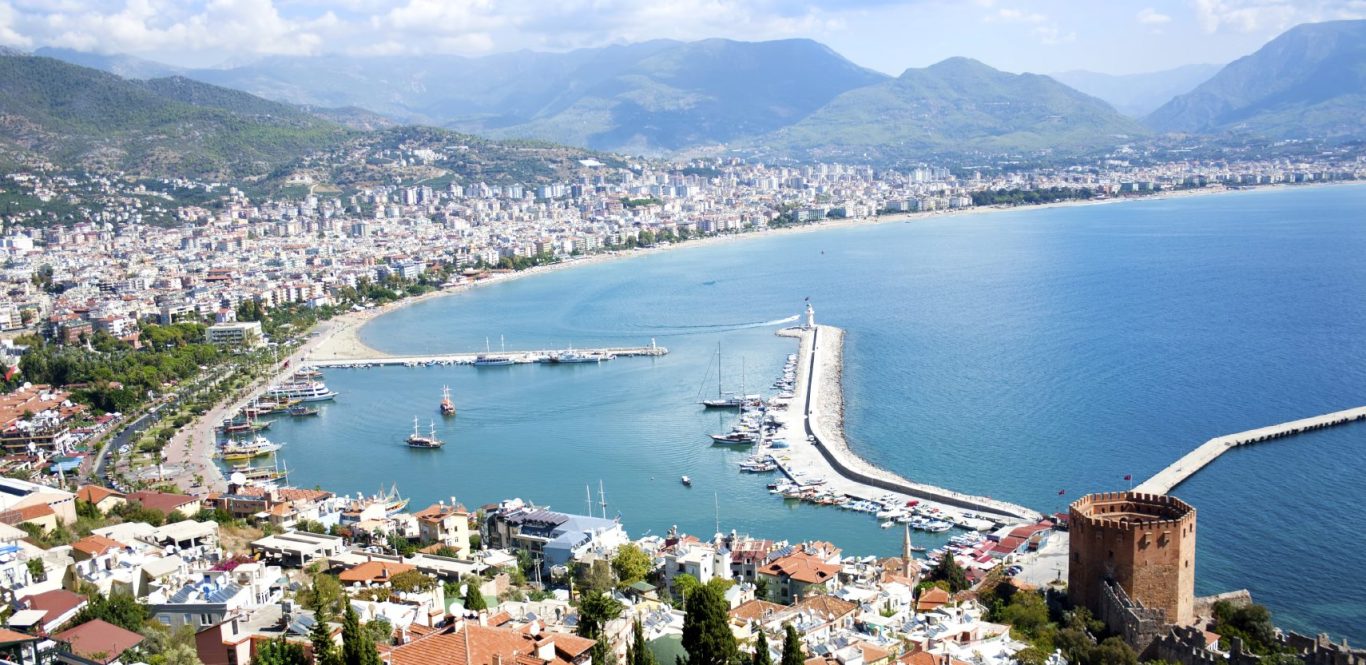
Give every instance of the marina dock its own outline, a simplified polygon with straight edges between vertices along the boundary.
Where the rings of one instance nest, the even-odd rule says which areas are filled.
[[[1366,420],[1366,406],[1359,407],[1213,438],[1209,440],[1136,487],[1132,491],[1151,494],[1166,494],[1230,449],[1341,425]]]
[[[832,472],[839,477],[829,479],[832,488],[852,497],[872,498],[887,493],[977,513],[994,521],[1003,523],[1039,520],[1042,514],[1026,507],[985,497],[970,495],[911,481],[874,465],[854,454],[848,447],[842,432],[843,411],[841,377],[843,330],[830,326],[818,325],[811,328],[790,328],[779,331],[779,335],[797,338],[799,343],[796,384],[791,407],[782,415],[783,427],[792,447],[785,452],[787,459],[779,461],[781,471],[798,483],[803,478]]]
[[[608,357],[660,357],[668,354],[668,349],[653,342],[649,345],[637,347],[580,348],[559,350],[519,351],[506,351],[420,355],[376,355],[372,357],[326,357],[305,359],[300,365],[307,367],[320,368],[351,368],[398,365],[411,367],[441,365],[473,365],[480,356],[494,356],[510,359],[515,364],[546,363],[557,357],[570,353]]]

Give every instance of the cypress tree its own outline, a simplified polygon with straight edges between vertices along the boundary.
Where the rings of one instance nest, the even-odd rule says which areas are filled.
[[[756,640],[754,653],[751,661],[751,665],[772,665],[769,649],[765,633],[760,629]]]
[[[343,632],[342,661],[344,665],[380,665],[381,663],[376,647],[372,639],[362,628],[357,614],[353,606],[348,603],[346,607],[343,622]]]
[[[785,634],[781,665],[802,665],[804,662],[803,649],[800,637],[795,627],[790,623],[785,625]]]
[[[309,636],[312,646],[315,665],[343,665],[341,656],[331,635],[331,630],[328,624],[330,617],[326,608],[322,608],[315,613],[315,622],[311,629]]]
[[[633,633],[633,655],[628,665],[656,665],[654,654],[650,651],[648,643],[645,638],[642,622],[638,619],[634,622]]]
[[[739,660],[739,653],[728,619],[728,606],[720,592],[712,586],[703,585],[689,595],[686,604],[686,612],[681,644],[688,654],[687,665],[731,665]]]
[[[472,581],[466,583],[466,589],[463,601],[463,605],[467,611],[481,611],[487,609],[487,604],[476,583]]]

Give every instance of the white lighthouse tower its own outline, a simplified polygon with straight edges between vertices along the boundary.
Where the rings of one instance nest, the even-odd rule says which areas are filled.
[[[809,300],[807,302],[805,313],[806,321],[804,327],[806,330],[814,329],[814,309]]]

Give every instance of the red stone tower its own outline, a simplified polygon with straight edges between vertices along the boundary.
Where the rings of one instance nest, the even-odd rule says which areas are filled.
[[[1194,620],[1195,546],[1196,510],[1188,504],[1171,496],[1120,492],[1086,495],[1070,506],[1069,596],[1074,604],[1085,606],[1101,617],[1102,592],[1106,579],[1116,582],[1131,599],[1147,608],[1164,610],[1167,623],[1187,624]]]

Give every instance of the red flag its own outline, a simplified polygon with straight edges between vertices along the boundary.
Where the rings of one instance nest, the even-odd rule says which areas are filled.
[[[4,380],[8,381],[16,374],[20,371],[17,365],[7,369],[4,376]]]
[[[1126,481],[1131,481],[1132,479],[1132,475],[1127,473],[1124,477],[1125,482]]]
[[[1058,495],[1064,495],[1065,493],[1065,489],[1061,489],[1058,491]]]

